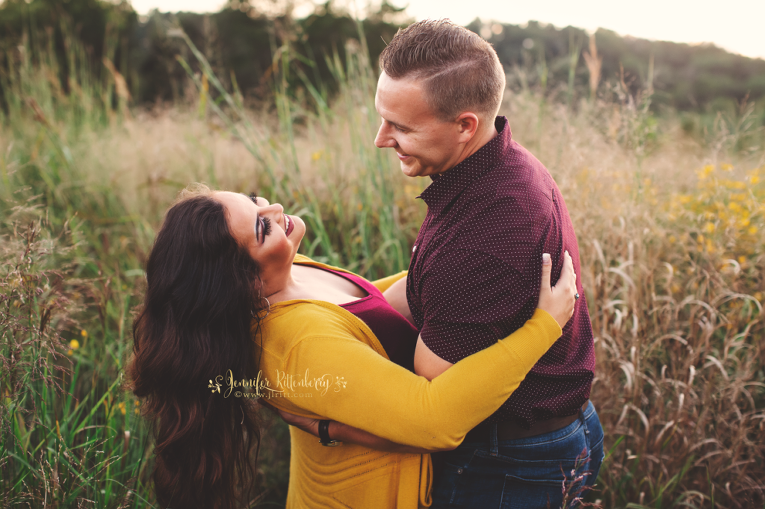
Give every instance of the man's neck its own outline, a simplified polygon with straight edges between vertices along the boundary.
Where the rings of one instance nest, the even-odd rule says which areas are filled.
[[[499,135],[494,122],[492,120],[490,129],[485,129],[478,133],[469,141],[465,145],[461,154],[454,164],[450,169],[456,166],[479,150],[494,138]]]
[[[481,136],[475,136],[474,139],[478,138],[472,148],[470,152],[465,158],[469,157],[471,155],[479,150],[490,141],[500,134],[497,130],[494,122],[491,123],[491,128],[483,132]],[[470,143],[467,144],[470,145]]]

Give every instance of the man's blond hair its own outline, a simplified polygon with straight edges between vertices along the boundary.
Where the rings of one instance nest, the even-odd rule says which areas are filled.
[[[399,30],[380,56],[380,69],[393,79],[411,78],[423,81],[427,102],[438,117],[445,121],[453,121],[463,112],[470,111],[484,117],[480,120],[492,122],[499,109],[506,83],[504,70],[492,46],[472,31],[444,19],[421,21]]]

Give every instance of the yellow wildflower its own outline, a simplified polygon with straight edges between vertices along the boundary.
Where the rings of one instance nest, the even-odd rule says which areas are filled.
[[[125,415],[126,413],[125,404],[124,402],[120,402],[118,406],[122,414]]]
[[[73,356],[73,350],[69,349],[67,352],[67,355],[71,356],[72,354]]]
[[[755,226],[750,226],[748,230],[748,233],[752,235],[754,235],[758,232],[758,228]]]
[[[738,257],[738,260],[739,264],[743,265],[745,263],[746,259],[746,257],[742,255]]]
[[[81,333],[80,333],[83,338],[87,338],[88,337],[88,333],[85,329],[81,330]]]
[[[705,230],[710,234],[714,232],[715,230],[715,224],[711,222],[707,222],[705,226]]]
[[[725,163],[727,164],[721,164],[721,168],[723,171],[730,172],[733,170],[733,166],[730,164]]]
[[[74,339],[70,341],[69,345],[72,350],[75,350],[79,348],[80,346],[78,340]]]
[[[668,240],[669,240],[670,243],[674,243],[678,240],[677,239],[674,235],[670,235]]]
[[[714,167],[711,165],[706,165],[699,173],[699,179],[703,180],[709,177],[714,171]]]

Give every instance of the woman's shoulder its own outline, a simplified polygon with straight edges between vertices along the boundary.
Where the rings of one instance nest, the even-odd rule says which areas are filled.
[[[269,349],[286,353],[303,341],[318,339],[367,342],[364,332],[347,316],[348,312],[341,308],[328,302],[307,299],[286,301],[274,307],[265,319],[260,322],[260,334],[256,336],[256,341],[264,337],[264,347]],[[253,321],[253,333],[256,325]]]

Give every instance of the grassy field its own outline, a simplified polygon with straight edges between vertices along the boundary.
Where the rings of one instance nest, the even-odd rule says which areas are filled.
[[[122,371],[131,350],[131,323],[142,296],[143,265],[164,212],[180,189],[194,180],[232,191],[257,192],[305,219],[309,229],[300,252],[373,278],[407,268],[411,245],[427,209],[416,197],[430,180],[404,178],[392,153],[374,148],[373,140],[379,121],[373,106],[375,76],[360,47],[348,64],[334,66],[341,92],[330,101],[310,87],[304,98],[287,97],[279,83],[292,68],[289,50],[280,52],[273,104],[247,108],[236,92],[222,94],[209,68],[195,75],[185,102],[149,109],[129,108],[118,77],[93,82],[82,52],[73,47],[69,59],[80,71],[62,92],[54,58],[34,62],[22,51],[15,71],[2,77],[9,107],[0,120],[0,459],[0,506],[5,507],[151,507],[151,442],[141,416],[141,403],[122,390]],[[765,331],[762,306],[765,284],[765,133],[747,121],[751,111],[744,104],[737,114],[721,115],[706,129],[689,136],[680,116],[669,112],[657,118],[647,109],[651,96],[630,97],[617,84],[601,90],[602,99],[561,104],[566,91],[527,90],[514,74],[501,113],[509,117],[514,137],[546,164],[563,192],[579,238],[582,270],[596,341],[597,371],[591,397],[604,423],[607,457],[590,500],[606,507],[765,507]],[[251,506],[278,507],[286,495],[290,443],[286,426],[267,415],[258,468],[264,495]]]

